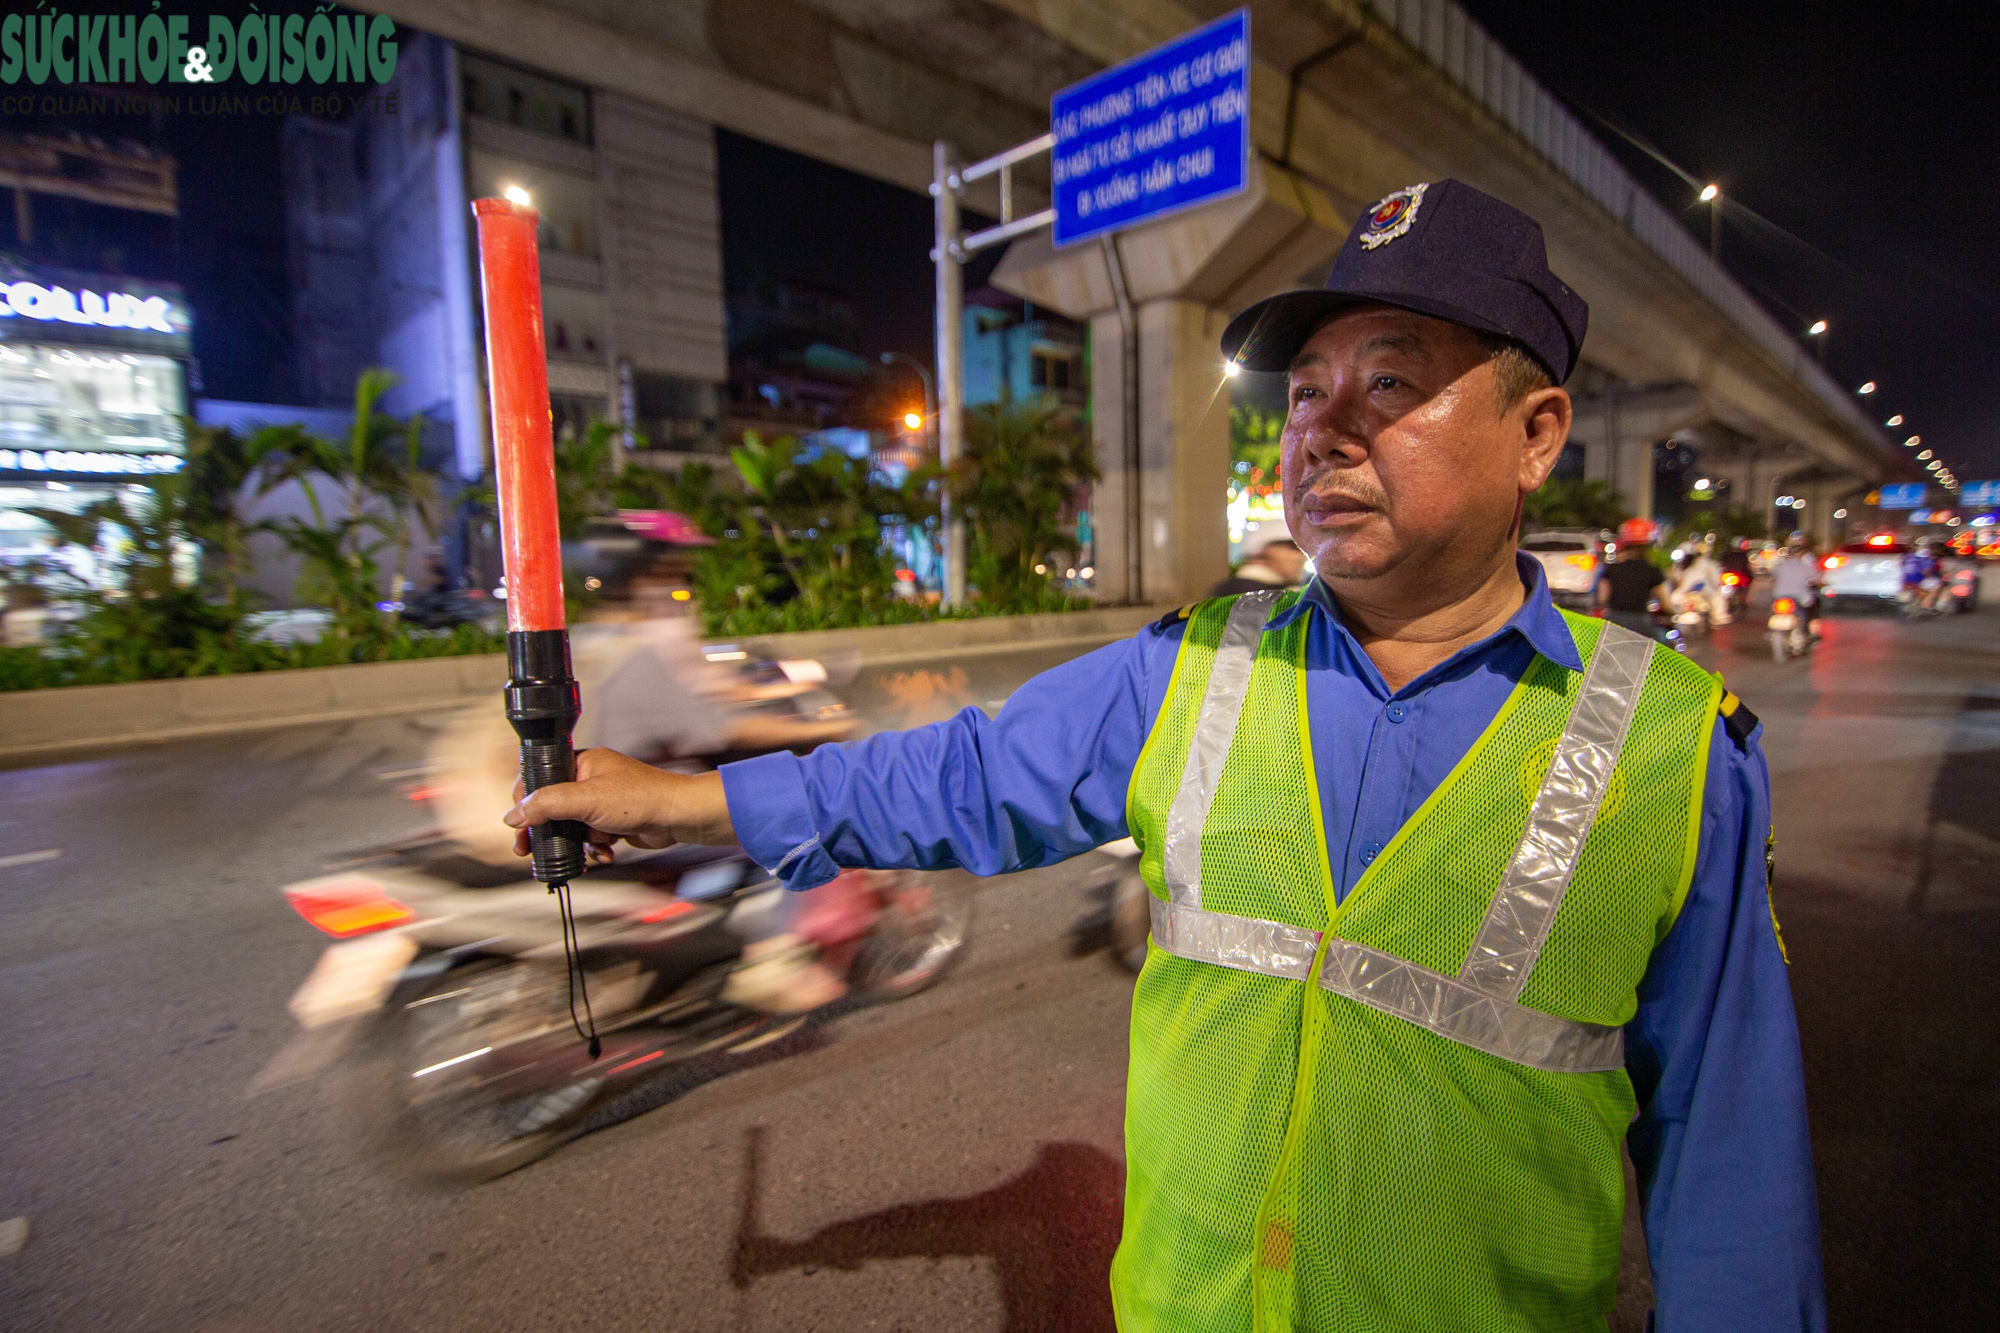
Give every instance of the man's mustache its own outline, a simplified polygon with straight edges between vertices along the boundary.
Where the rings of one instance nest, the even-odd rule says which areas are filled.
[[[1366,508],[1380,510],[1387,508],[1387,495],[1380,487],[1350,473],[1322,471],[1306,475],[1293,489],[1293,496],[1302,503],[1311,498],[1344,498]]]

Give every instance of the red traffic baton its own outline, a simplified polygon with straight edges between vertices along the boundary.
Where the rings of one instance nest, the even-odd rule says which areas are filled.
[[[520,740],[522,778],[527,791],[575,779],[571,734],[581,711],[566,629],[556,485],[537,241],[539,214],[533,207],[498,198],[481,198],[471,204],[476,217],[495,453],[497,510],[506,586],[508,681],[504,691],[506,714]],[[575,821],[553,821],[530,828],[534,877],[552,887],[565,884],[585,871],[585,827]]]

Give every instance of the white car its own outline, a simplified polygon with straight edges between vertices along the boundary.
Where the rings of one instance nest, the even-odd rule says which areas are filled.
[[[1876,605],[1894,608],[1902,586],[1902,565],[1912,547],[1891,538],[1879,536],[1841,546],[1822,560],[1821,595],[1824,609],[1828,611],[1858,605]]]
[[[1525,535],[1520,539],[1519,548],[1542,565],[1552,596],[1559,602],[1588,602],[1598,581],[1603,560],[1603,535],[1595,530],[1555,530]]]

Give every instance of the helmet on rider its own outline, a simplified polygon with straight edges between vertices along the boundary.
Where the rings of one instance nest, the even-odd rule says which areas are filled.
[[[1649,544],[1654,540],[1656,525],[1648,519],[1634,517],[1623,521],[1618,530],[1618,541],[1621,546]]]

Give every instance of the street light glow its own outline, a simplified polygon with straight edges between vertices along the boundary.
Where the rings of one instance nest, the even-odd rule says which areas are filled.
[[[1904,447],[1909,448],[1913,448],[1917,446],[1921,443],[1921,436],[1913,434],[1904,441]]]
[[[1824,320],[1818,320],[1813,323],[1807,332],[1809,336],[1817,336],[1822,335],[1828,331],[1828,323]]]
[[[1904,423],[1905,419],[1902,414],[1895,414],[1886,420],[1885,426],[1891,428],[1899,427]]]
[[[1872,394],[1877,391],[1877,386],[1875,382],[1871,380],[1860,386],[1857,392],[1862,395],[1867,395]]]
[[[1701,191],[1699,197],[1702,202],[1712,202],[1720,195],[1719,187],[1712,183],[1705,186]]]
[[[1233,360],[1223,362],[1223,373],[1226,378],[1234,378],[1241,374],[1241,366]]]
[[[511,184],[503,187],[503,195],[511,203],[524,207],[531,206],[532,198],[529,192],[523,187]]]
[[[903,415],[903,423],[907,430],[915,431],[922,428],[924,421],[922,414],[912,411]]]

